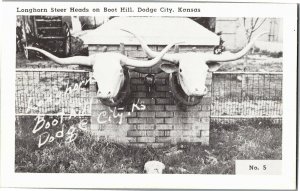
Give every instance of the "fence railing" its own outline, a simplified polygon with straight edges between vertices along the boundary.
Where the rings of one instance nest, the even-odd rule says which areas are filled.
[[[32,69],[28,68],[18,68],[16,71],[16,82],[15,111],[17,116],[27,116],[40,114],[52,116],[57,114],[68,115],[76,113],[76,116],[91,116],[91,97],[89,85],[90,77],[90,72],[83,70],[74,70],[66,68],[36,68]],[[214,72],[212,76],[212,92],[211,119],[222,119],[229,118],[233,119],[266,118],[281,118],[282,114],[282,73],[278,72]]]
[[[282,73],[280,72],[214,72],[212,76],[212,95],[211,118],[218,119],[222,119],[229,118],[234,119],[265,118],[281,118],[282,114]]]
[[[34,69],[24,68],[16,69],[16,82],[15,109],[16,115],[23,115],[21,116],[42,114],[43,115],[54,115],[58,114],[65,115],[75,114],[84,116],[91,115],[91,111],[89,83],[90,77],[89,72],[82,70],[78,70],[47,68],[38,68]]]

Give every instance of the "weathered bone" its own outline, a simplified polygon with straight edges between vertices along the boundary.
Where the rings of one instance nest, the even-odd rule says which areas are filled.
[[[236,60],[240,58],[246,54],[251,48],[257,39],[261,36],[265,34],[267,34],[267,32],[262,32],[264,33],[261,33],[255,37],[240,51],[236,53],[229,53],[217,55],[210,53],[204,53],[206,54],[201,53],[201,60],[208,62],[212,61],[213,62],[218,62],[216,61],[222,62]],[[141,44],[141,45],[143,49],[147,54],[149,56],[153,58],[153,57],[157,56],[158,52],[156,52],[150,49],[145,41],[138,35],[130,31],[124,29],[120,29],[131,34],[137,38]],[[179,63],[178,62],[180,59],[180,54],[165,54],[162,59],[168,61],[175,63]]]
[[[144,40],[138,35],[132,32],[125,29],[121,29],[121,30],[131,34],[136,38],[138,39],[141,44],[142,49],[145,51],[148,56],[152,58],[157,56],[158,52],[156,52],[150,49]],[[178,63],[178,59],[176,55],[177,54],[165,54],[163,57],[163,59],[169,61],[173,63]]]
[[[123,66],[130,68],[139,67],[151,67],[158,63],[162,58],[167,51],[176,43],[172,43],[164,48],[154,59],[145,61],[143,60],[137,60],[129,58],[124,55],[119,53],[109,52],[100,53],[89,56],[77,56],[66,58],[60,58],[44,50],[34,47],[27,47],[27,49],[37,51],[42,53],[49,58],[55,62],[62,65],[78,65],[93,66],[93,76],[96,80],[99,88],[98,94],[99,98],[108,99],[115,98],[122,87],[125,79],[123,72],[124,72]]]
[[[43,53],[46,56],[55,62],[62,65],[80,65],[91,66],[96,62],[92,62],[92,57],[93,59],[94,55],[90,56],[76,56],[65,58],[60,58],[44,50],[34,47],[26,47],[26,49],[33,50]],[[139,60],[131,59],[121,54],[119,54],[120,58],[120,61],[124,63],[125,66],[140,67],[151,67],[158,63],[162,58],[167,51],[173,46],[179,43],[172,43],[165,47],[162,51],[158,53],[154,59],[145,61],[143,60]],[[104,53],[98,53],[101,54],[106,54]]]
[[[161,58],[171,63],[165,63],[160,65],[160,69],[165,72],[170,73],[170,85],[172,84],[175,78],[173,77],[178,76],[175,81],[179,81],[180,86],[184,93],[188,96],[196,96],[200,97],[204,96],[207,92],[207,88],[205,86],[206,77],[208,71],[216,71],[221,66],[219,62],[224,62],[229,61],[236,60],[240,58],[246,54],[250,49],[256,40],[262,35],[267,33],[264,32],[258,35],[252,40],[240,51],[236,53],[224,52],[222,54],[218,55],[213,54],[213,52],[209,53],[203,52],[197,52],[193,51],[184,53],[172,53],[174,54],[167,53]],[[130,31],[124,29],[120,29],[131,34],[139,40],[143,49],[147,54],[148,56],[152,58],[160,54],[150,49],[145,41],[138,35]],[[186,104],[187,102],[184,103],[185,95],[182,96],[177,93],[182,92],[171,88],[173,95],[179,99],[183,104],[190,105],[196,103],[196,102]]]
[[[223,62],[236,60],[244,56],[251,48],[254,44],[257,39],[261,36],[268,33],[269,32],[263,32],[254,37],[242,50],[236,53],[226,53],[217,55],[215,54],[210,54],[206,60],[206,61],[219,62]]]
[[[87,56],[77,56],[65,58],[61,58],[57,57],[54,55],[44,50],[34,47],[24,47],[29,50],[34,50],[40,52],[55,62],[62,65],[81,65],[90,66],[92,65],[91,61],[91,57]]]
[[[121,59],[121,61],[125,63],[126,66],[141,67],[152,67],[158,63],[166,53],[167,52],[168,52],[171,47],[179,43],[172,43],[167,46],[159,53],[158,53],[154,59],[146,61],[143,61],[131,59],[125,56],[124,55]]]

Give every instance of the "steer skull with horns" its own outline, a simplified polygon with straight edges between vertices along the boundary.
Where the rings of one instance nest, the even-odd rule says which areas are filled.
[[[164,48],[160,53],[156,54],[155,58],[151,60],[144,61],[131,59],[120,53],[116,53],[110,52],[100,53],[89,56],[76,56],[65,58],[61,58],[57,57],[50,53],[44,50],[34,47],[26,47],[26,49],[33,50],[40,52],[55,62],[62,65],[78,65],[89,66],[93,67],[93,76],[97,83],[98,87],[97,95],[105,105],[112,106],[116,106],[120,102],[113,101],[109,101],[117,96],[124,83],[126,77],[129,78],[129,75],[124,74],[124,70],[128,68],[132,69],[138,67],[151,67],[157,64],[162,58],[165,53],[176,43],[172,43]]]
[[[199,103],[204,95],[208,92],[205,84],[207,72],[211,71],[212,72],[218,70],[221,66],[219,62],[224,62],[236,60],[244,56],[251,48],[254,43],[261,35],[266,34],[266,32],[260,34],[255,37],[240,51],[236,53],[225,52],[217,55],[212,53],[191,52],[185,53],[168,53],[163,56],[163,60],[169,61],[169,63],[162,63],[160,66],[161,70],[167,73],[170,73],[170,86],[175,98],[181,103],[188,105],[195,105]],[[131,34],[137,38],[141,44],[142,47],[148,56],[152,58],[160,54],[150,49],[144,40],[138,35],[130,31],[124,29],[120,29]],[[184,97],[192,97],[196,98],[196,101],[190,101]],[[181,92],[186,95],[180,95]]]

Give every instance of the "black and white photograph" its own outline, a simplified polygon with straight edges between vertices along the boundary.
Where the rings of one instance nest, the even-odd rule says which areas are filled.
[[[211,174],[235,174],[235,161],[255,159],[264,160],[282,160],[282,55],[282,18],[272,18],[164,17],[108,17],[78,16],[17,16],[16,91],[16,135],[15,172],[77,173],[132,173]]]
[[[15,181],[6,184],[28,187],[61,188],[193,188],[242,188],[246,189],[261,188],[291,188],[295,163],[291,162],[296,148],[296,92],[296,73],[296,54],[297,43],[289,43],[296,38],[297,28],[290,16],[274,13],[280,6],[249,4],[251,8],[258,7],[257,14],[244,12],[246,5],[232,4],[238,13],[226,13],[229,4],[215,4],[220,12],[213,13],[213,4],[191,4],[165,3],[116,4],[112,3],[61,5],[63,4],[43,5],[11,6],[9,10],[14,10],[9,19],[10,33],[10,44],[2,53],[9,63],[2,73],[11,79],[2,81],[1,102],[12,109],[1,108],[2,122],[2,156],[9,152],[9,157],[4,157],[8,165],[2,167]],[[249,178],[258,184],[245,183],[245,187],[232,183],[244,181]],[[214,177],[223,180],[218,184],[209,186]],[[287,5],[282,7],[283,13],[292,9]],[[155,183],[147,183],[147,177],[152,177]],[[190,186],[188,184],[197,180],[201,182]],[[113,181],[121,181],[115,187]],[[4,128],[11,132],[6,135]],[[264,12],[269,7],[270,13]],[[70,185],[71,178],[74,184]]]

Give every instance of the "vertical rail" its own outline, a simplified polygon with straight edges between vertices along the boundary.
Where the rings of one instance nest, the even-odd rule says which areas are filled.
[[[39,113],[50,115],[55,115],[59,112],[64,111],[66,115],[70,113],[72,107],[77,113],[81,110],[89,116],[90,110],[84,108],[90,101],[89,87],[87,87],[85,83],[89,78],[89,72],[80,70],[73,70],[45,68],[33,69],[21,68],[23,69],[16,69],[16,88],[15,111],[16,115],[36,115]],[[66,88],[68,87],[74,89],[75,85],[78,86],[78,91],[74,91],[70,93],[66,93]],[[30,106],[38,108],[38,111],[31,110],[27,111],[28,103],[31,99]],[[61,101],[60,104],[56,102]],[[68,104],[72,102],[72,105]],[[69,80],[66,82],[67,78]],[[83,85],[79,87],[80,84]]]
[[[215,72],[212,75],[212,98],[213,102],[211,106],[211,117],[216,118],[223,119],[227,117],[230,118],[249,118],[253,117],[254,118],[275,118],[282,115],[282,94],[277,92],[282,92],[282,72]]]

